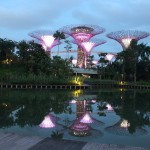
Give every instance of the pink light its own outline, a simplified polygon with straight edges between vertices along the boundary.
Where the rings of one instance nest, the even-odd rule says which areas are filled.
[[[109,104],[106,105],[108,111],[113,111],[113,109],[111,105]]]
[[[93,121],[90,115],[88,114],[90,113],[85,113],[80,121],[82,123],[93,123]]]
[[[110,61],[116,56],[113,54],[107,54],[105,57],[106,60]]]
[[[48,116],[45,116],[43,121],[42,122],[39,126],[42,128],[51,128],[55,127],[55,125],[52,121],[50,117],[50,115],[46,115]]]
[[[72,36],[76,41],[77,43],[86,42],[84,41],[89,41],[92,36],[92,35],[84,33],[78,33],[76,34],[72,34]]]
[[[81,45],[84,49],[86,51],[89,53],[90,53],[92,49],[95,45],[95,43],[91,42],[82,42]]]
[[[55,38],[51,35],[43,35],[45,36],[41,36],[42,41],[43,39],[44,44],[46,47],[51,48],[54,42]]]
[[[75,59],[73,59],[72,62],[76,67],[77,64],[77,60]]]

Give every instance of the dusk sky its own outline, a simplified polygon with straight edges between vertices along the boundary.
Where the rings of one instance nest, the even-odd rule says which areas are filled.
[[[74,24],[89,24],[98,25],[105,28],[106,30],[104,33],[98,36],[95,36],[95,38],[106,39],[107,43],[97,47],[93,51],[118,52],[122,50],[121,46],[117,42],[106,37],[105,35],[110,32],[126,29],[137,30],[145,31],[150,32],[150,0],[89,0],[4,0],[6,1],[0,0],[0,38],[6,38],[18,41],[25,40],[31,40],[32,38],[28,36],[28,33],[37,30],[43,30],[47,29],[52,30],[56,30],[64,26]],[[148,37],[139,41],[144,43],[150,46],[150,37]],[[63,45],[60,48],[64,50]]]

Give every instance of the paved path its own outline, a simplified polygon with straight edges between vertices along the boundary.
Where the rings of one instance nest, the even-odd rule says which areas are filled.
[[[125,146],[114,145],[106,144],[91,143],[75,141],[65,140],[54,140],[50,138],[45,138],[34,136],[25,136],[12,133],[0,132],[0,150],[150,150],[150,148],[131,147]]]

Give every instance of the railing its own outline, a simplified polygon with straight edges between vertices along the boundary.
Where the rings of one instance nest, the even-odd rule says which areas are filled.
[[[148,85],[137,85],[133,83],[120,84],[115,82],[113,83],[102,83],[87,85],[41,85],[37,84],[39,85],[33,84],[34,85],[30,84],[0,84],[0,88],[4,88],[17,89],[85,89],[102,88],[116,88],[133,89],[150,89],[150,86]]]

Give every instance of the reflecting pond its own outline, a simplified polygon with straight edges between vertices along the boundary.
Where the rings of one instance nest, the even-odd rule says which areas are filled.
[[[30,90],[9,90],[4,89],[0,91],[0,131],[4,131],[17,133],[25,135],[34,135],[46,137],[60,138],[74,140],[85,141],[114,144],[145,147],[150,147],[150,141],[149,143],[150,135],[150,92],[148,91],[127,90],[121,89],[113,89],[105,90],[107,89],[91,90]]]

